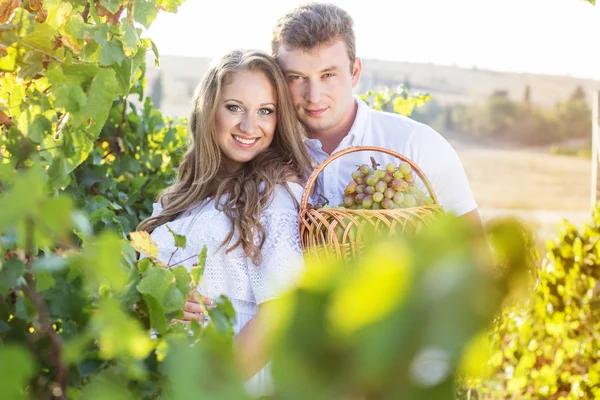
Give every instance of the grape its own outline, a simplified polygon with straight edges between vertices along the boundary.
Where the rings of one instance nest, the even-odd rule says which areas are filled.
[[[382,207],[380,203],[378,202],[374,202],[372,206],[373,211],[374,210],[378,210],[382,209]]]
[[[409,186],[407,182],[401,179],[399,180],[395,179],[397,180],[392,181],[391,187],[396,191],[403,191],[407,190],[408,186]]]
[[[373,197],[370,195],[366,195],[362,203],[363,208],[368,209],[372,207],[373,203]]]
[[[383,179],[383,180],[385,183],[389,183],[393,181],[394,179],[393,175],[389,173],[386,173]]]
[[[385,177],[386,171],[384,170],[379,169],[375,171],[374,175],[378,177],[376,178],[383,179]]]
[[[387,186],[385,182],[384,181],[381,181],[377,182],[374,189],[378,192],[379,192],[383,193],[387,188]]]
[[[423,199],[424,206],[425,205],[433,205],[434,203],[434,202],[431,198],[427,197]]]
[[[392,174],[394,178],[394,179],[401,180],[404,178],[404,174],[401,171],[397,170]]]
[[[363,164],[359,167],[359,171],[364,175],[362,176],[366,176],[370,173],[371,169],[367,164]]]
[[[365,183],[364,178],[360,177],[362,178],[356,178],[355,181],[358,185],[361,185]]]
[[[387,188],[383,193],[385,198],[390,199],[394,196],[395,191],[391,188]]]
[[[391,174],[393,174],[396,170],[396,166],[392,163],[388,163],[386,166],[386,171]]]
[[[352,181],[348,183],[344,191],[344,194],[351,194],[356,192],[357,184],[356,182]]]
[[[365,190],[365,194],[370,195],[374,194],[376,192],[376,188],[372,186],[366,186]],[[379,185],[379,182],[378,183]]]
[[[413,182],[413,178],[412,174],[408,173],[410,174],[405,174],[404,176],[404,180],[408,182]]]
[[[348,207],[355,203],[355,196],[351,195],[347,195],[343,197],[343,206]]]
[[[412,170],[411,165],[405,162],[401,162],[399,166],[399,171],[403,173],[402,174],[406,175],[411,173]]]
[[[393,197],[393,201],[396,205],[401,206],[403,205],[404,199],[404,194],[401,192],[396,192]]]
[[[392,209],[394,208],[394,204],[392,200],[388,198],[386,198],[382,200],[380,204],[383,209]]]
[[[373,201],[377,203],[378,203],[382,201],[384,197],[383,193],[379,192],[375,192],[373,195]]]
[[[368,186],[375,186],[379,179],[377,176],[373,175],[369,175],[368,177],[367,175],[366,181],[365,181]]]
[[[366,186],[364,184],[361,184],[357,185],[356,190],[355,188],[356,193],[364,193]]]
[[[353,172],[352,173],[352,178],[355,180],[363,178],[364,176],[360,170],[358,170]]]
[[[416,199],[413,195],[409,194],[407,194],[404,196],[404,200],[403,202],[404,206],[409,207],[413,207],[417,205],[417,203]]]
[[[419,192],[423,193],[415,186],[410,186],[406,191],[407,193],[412,194],[418,194]]]
[[[367,195],[364,193],[360,193],[355,196],[355,200],[354,201],[356,205],[362,205],[362,203],[364,199]]]

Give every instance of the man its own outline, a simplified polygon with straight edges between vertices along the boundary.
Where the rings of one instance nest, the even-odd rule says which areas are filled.
[[[362,69],[361,59],[356,56],[355,38],[352,19],[346,11],[332,4],[308,3],[292,10],[280,18],[273,30],[272,39],[272,52],[286,76],[297,114],[307,131],[307,145],[315,161],[321,162],[332,153],[354,146],[377,146],[393,150],[409,158],[424,172],[445,211],[453,213],[470,222],[477,230],[481,229],[481,219],[463,167],[456,153],[445,139],[431,128],[401,115],[373,110],[351,92],[359,82]],[[327,166],[320,178],[324,196],[333,205],[341,204],[344,187],[351,179],[351,173],[361,164],[369,163],[370,156],[374,156],[383,167],[390,161],[398,165],[399,160],[382,153],[355,152],[337,159]]]

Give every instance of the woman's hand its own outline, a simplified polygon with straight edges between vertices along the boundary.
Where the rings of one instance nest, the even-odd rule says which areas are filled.
[[[184,308],[184,318],[175,320],[176,321],[184,322],[189,324],[190,321],[194,320],[200,323],[202,323],[208,320],[207,309],[215,308],[215,302],[208,298],[198,294],[191,294],[185,303]]]

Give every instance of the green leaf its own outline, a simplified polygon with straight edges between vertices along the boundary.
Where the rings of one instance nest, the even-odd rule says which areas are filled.
[[[75,19],[79,19],[83,23],[83,19],[79,13],[71,14],[73,7],[71,3],[63,1],[57,2],[51,2],[47,1],[44,8],[47,10],[48,14],[47,18],[45,22],[48,25],[54,30],[58,30],[63,27],[72,25]]]
[[[175,232],[171,230],[171,229],[168,225],[166,226],[168,230],[172,235],[174,239],[175,245],[175,247],[181,248],[185,248],[186,246],[186,237],[183,235],[176,234]]]
[[[47,135],[52,134],[52,124],[47,118],[42,115],[37,114],[32,124],[29,128],[28,137],[31,140],[36,143],[41,143]]]
[[[56,31],[49,25],[45,23],[42,24],[36,23],[32,32],[24,37],[23,37],[22,41],[32,47],[43,51],[48,54],[53,54],[53,42]]]
[[[35,365],[33,359],[26,348],[16,345],[6,345],[0,343],[0,387],[2,387],[3,398],[10,399],[15,399],[26,398],[25,389],[28,381],[33,375],[35,371]]]
[[[155,267],[150,269],[137,286],[139,293],[151,295],[159,301],[164,306],[166,314],[183,309],[184,301],[185,301],[184,296],[178,289],[176,285],[176,278],[170,271]]]
[[[10,113],[13,119],[14,120],[18,120],[20,116],[21,112],[24,107],[23,106],[25,96],[25,92],[23,86],[13,86],[9,99],[9,103]]]
[[[204,245],[201,252],[198,256],[197,266],[193,267],[190,272],[190,276],[192,280],[193,287],[197,287],[200,285],[201,281],[204,271],[206,262],[207,252],[207,247],[208,246]]]
[[[63,271],[67,268],[68,264],[68,258],[56,255],[47,256],[41,257],[37,259],[31,263],[31,267],[34,272],[47,272],[54,273]]]
[[[86,96],[84,92],[80,86],[70,86],[68,93],[65,97],[65,107],[67,111],[74,112],[78,112],[84,109],[87,101]]]
[[[19,59],[20,55],[24,52],[20,46],[16,43],[6,48],[7,54],[1,57],[0,58],[0,71],[9,72],[13,72],[17,67],[17,62]]]
[[[183,265],[178,267],[172,268],[170,270],[176,278],[176,285],[178,289],[181,293],[186,295],[189,291],[192,280],[188,271]]]
[[[115,14],[119,9],[121,5],[122,1],[120,0],[102,0],[102,4],[110,13]]]
[[[156,67],[159,67],[159,54],[158,49],[155,43],[152,40],[151,44],[152,50],[155,57],[155,59],[154,63]]]
[[[140,43],[140,39],[137,31],[133,24],[128,19],[124,19],[121,25],[121,28],[123,32],[123,47],[126,52],[132,53],[137,51],[137,48]]]
[[[174,13],[177,12],[178,7],[186,0],[157,0],[157,6],[163,9],[168,12]]]
[[[11,259],[3,265],[0,271],[0,296],[6,295],[10,289],[15,288],[18,282],[25,272],[25,265],[19,260],[15,259]]]
[[[160,335],[164,335],[167,329],[168,325],[168,321],[165,315],[165,310],[163,306],[160,301],[153,296],[148,294],[144,294],[143,297],[147,307],[151,326],[151,328],[155,329]]]
[[[98,236],[91,238],[84,243],[84,255],[85,263],[84,268],[94,280],[95,286],[103,282],[108,282],[113,289],[117,291],[124,289],[127,283],[127,278],[128,272],[123,263],[122,253],[126,242],[110,232],[105,232]]]
[[[152,349],[154,345],[150,336],[141,326],[139,322],[126,314],[115,300],[111,298],[104,298],[100,303],[97,311],[93,316],[89,327],[91,335],[98,338],[98,343],[100,350],[100,356],[105,359],[110,359],[116,357],[120,357],[131,358],[140,360],[146,358]]]
[[[8,227],[12,227],[20,220],[37,211],[38,203],[43,196],[43,190],[46,178],[42,169],[39,166],[35,166],[17,176],[15,183],[12,189],[0,196],[0,210],[11,210],[11,212],[0,212],[0,233]]]
[[[87,132],[92,137],[97,138],[108,116],[113,101],[121,94],[119,85],[116,76],[115,71],[111,69],[101,69],[93,80],[88,93],[86,105],[84,113],[93,120]]]
[[[36,285],[36,291],[40,293],[52,288],[55,287],[56,282],[52,274],[46,271],[35,271],[34,274]]]
[[[104,65],[120,64],[126,56],[123,50],[121,43],[116,41],[107,42],[101,45],[100,56],[100,63]]]
[[[220,296],[216,301],[217,306],[209,311],[210,318],[217,332],[225,337],[233,337],[233,330],[232,326],[235,320],[235,311],[229,299],[224,296]]]
[[[143,25],[147,30],[156,18],[158,11],[157,7],[153,3],[149,2],[144,2],[136,1],[134,8],[133,17],[135,21]]]
[[[69,165],[66,159],[61,155],[54,159],[47,172],[51,182],[54,189],[64,189],[71,181],[69,174],[72,171],[69,169]]]

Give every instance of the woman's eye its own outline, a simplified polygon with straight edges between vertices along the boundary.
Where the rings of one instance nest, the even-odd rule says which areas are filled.
[[[273,110],[267,108],[263,108],[258,111],[258,113],[261,115],[268,115],[274,112]]]
[[[227,107],[229,111],[236,112],[238,112],[242,110],[239,106],[235,105],[228,105]]]

